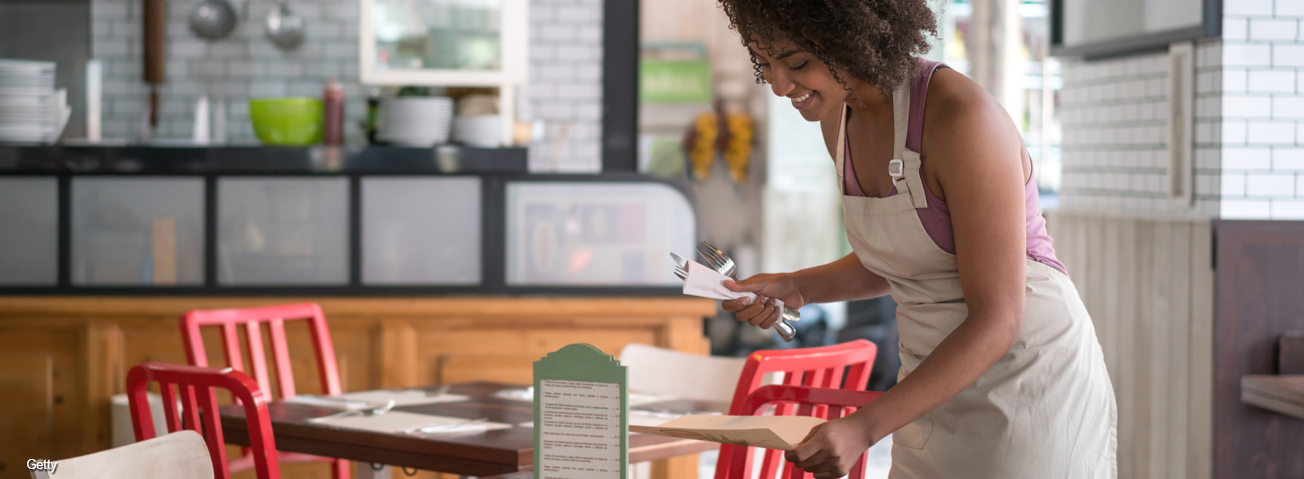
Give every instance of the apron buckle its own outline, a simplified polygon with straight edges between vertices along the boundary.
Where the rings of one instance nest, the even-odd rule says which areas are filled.
[[[889,174],[893,179],[894,181],[904,177],[904,162],[900,159],[893,159],[889,162],[888,169]]]

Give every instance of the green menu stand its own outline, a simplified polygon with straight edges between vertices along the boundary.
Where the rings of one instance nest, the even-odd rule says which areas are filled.
[[[570,344],[534,363],[534,478],[625,479],[628,475],[628,370],[614,358],[589,344]]]

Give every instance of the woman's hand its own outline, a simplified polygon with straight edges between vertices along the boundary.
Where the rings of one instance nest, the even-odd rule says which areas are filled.
[[[792,450],[785,453],[786,460],[799,468],[812,473],[816,479],[829,479],[838,478],[848,475],[860,457],[874,442],[858,417],[854,415],[829,421],[813,428],[806,438]]]
[[[745,321],[754,326],[769,329],[779,318],[781,311],[772,300],[776,298],[782,300],[786,306],[796,310],[807,303],[799,288],[793,274],[759,274],[737,282],[727,280],[723,283],[726,288],[736,292],[752,292],[757,294],[756,302],[746,298],[723,301],[722,306],[725,311],[735,312],[738,321]]]

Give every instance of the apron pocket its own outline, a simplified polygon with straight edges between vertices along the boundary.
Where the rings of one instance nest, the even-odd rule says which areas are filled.
[[[933,423],[930,412],[920,418],[896,431],[893,435],[893,445],[919,450],[924,448],[931,434],[933,427]]]

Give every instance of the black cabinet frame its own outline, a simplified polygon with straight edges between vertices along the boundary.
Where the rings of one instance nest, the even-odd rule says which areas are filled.
[[[58,147],[0,147],[0,177],[56,177],[58,186],[58,283],[54,286],[0,286],[0,295],[242,296],[431,296],[526,295],[662,296],[682,294],[680,286],[518,286],[506,284],[506,186],[513,182],[659,183],[676,188],[696,211],[697,201],[686,184],[632,173],[572,174],[531,175],[525,172],[524,150],[504,153],[519,156],[518,161],[474,163],[466,160],[464,168],[442,171],[438,167],[380,161],[370,165],[346,160],[336,170],[289,165],[299,152],[286,150],[286,161],[260,166],[238,166],[239,161],[212,161],[213,154],[190,151],[199,156],[170,159],[163,167],[144,160],[144,167],[129,171],[114,171],[115,162],[105,158],[114,154],[89,153],[101,160],[94,168],[69,167],[77,162],[28,161],[33,157],[56,158],[77,155]],[[71,193],[73,177],[149,177],[204,178],[204,280],[202,286],[76,286],[71,283]],[[217,182],[219,178],[275,178],[279,177],[313,178],[344,177],[349,181],[348,220],[348,284],[335,286],[317,285],[222,286],[217,283]],[[370,286],[362,284],[361,182],[366,177],[473,177],[481,179],[481,285],[394,285]],[[694,224],[695,237],[701,239],[701,227]],[[666,274],[671,275],[671,265],[667,259]],[[126,158],[140,155],[122,154]],[[227,152],[218,155],[240,155]]]

